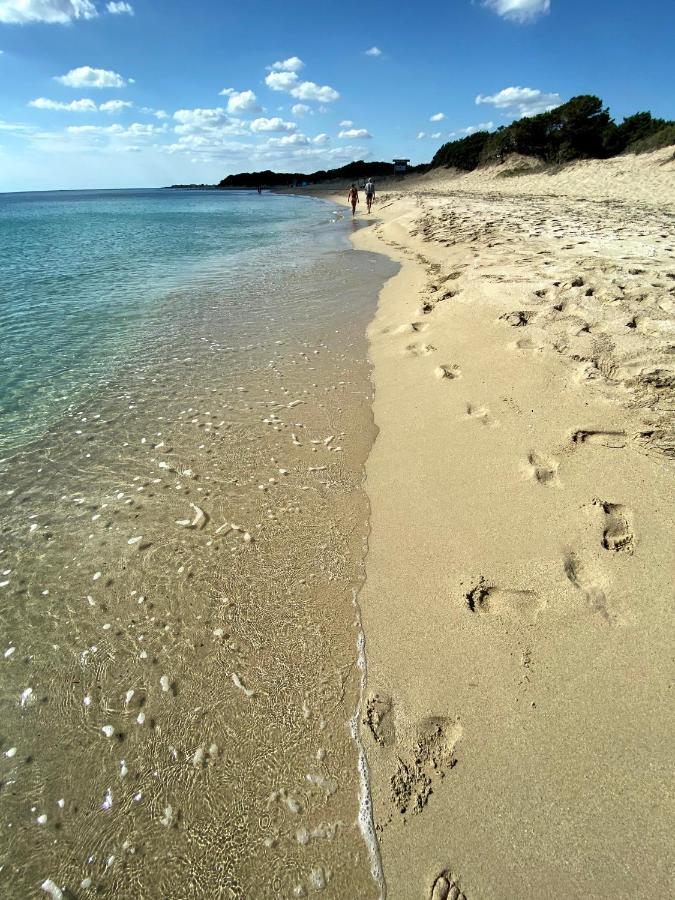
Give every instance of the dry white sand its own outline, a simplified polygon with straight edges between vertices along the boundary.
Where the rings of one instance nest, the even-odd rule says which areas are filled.
[[[385,285],[370,333],[378,436],[366,469],[372,522],[366,584],[360,595],[368,663],[368,704],[362,727],[372,781],[374,812],[389,900],[456,897],[460,889],[469,900],[540,900],[544,898],[666,898],[673,891],[672,698],[673,555],[672,551],[675,262],[675,165],[671,150],[659,154],[577,165],[557,175],[518,176],[433,174],[378,198],[376,226],[355,233],[356,246],[388,253],[402,263],[401,273]]]

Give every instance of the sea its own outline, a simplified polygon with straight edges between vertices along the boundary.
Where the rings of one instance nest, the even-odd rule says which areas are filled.
[[[353,250],[348,239],[354,225],[335,204],[305,196],[165,189],[0,194],[0,800],[0,895],[9,897],[254,898],[310,896],[380,897],[382,887],[358,732],[363,677],[358,599],[368,538],[368,503],[363,487],[364,465],[375,434],[365,331],[382,284],[397,268],[383,256]]]

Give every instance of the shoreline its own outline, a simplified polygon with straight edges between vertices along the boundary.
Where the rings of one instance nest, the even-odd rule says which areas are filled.
[[[402,269],[385,283],[369,334],[377,437],[365,468],[371,516],[365,583],[360,593],[368,663],[366,710],[361,722],[387,898],[443,898],[454,886],[472,900],[549,896],[660,896],[668,889],[667,729],[658,712],[667,701],[670,554],[660,537],[672,523],[672,389],[666,356],[673,312],[671,275],[675,254],[667,227],[675,196],[665,195],[656,209],[644,179],[633,184],[628,205],[613,200],[603,216],[559,194],[554,177],[544,193],[529,194],[524,176],[522,196],[457,192],[439,177],[432,188],[421,178],[397,191],[380,195],[371,226],[354,231],[354,246],[390,255]],[[602,201],[605,184],[600,182],[594,199]]]
[[[320,889],[367,898],[379,895],[359,825],[358,749],[349,731],[360,689],[353,592],[362,583],[367,519],[362,469],[373,434],[365,331],[382,281],[393,268],[386,258],[354,253],[338,224],[325,250],[268,270],[258,293],[236,295],[244,312],[231,328],[230,305],[215,292],[200,295],[211,316],[201,316],[189,350],[179,322],[176,347],[120,370],[114,381],[21,452],[3,458],[1,469],[9,490],[0,499],[3,527],[2,558],[3,690],[7,698],[0,754],[8,784],[1,880],[7,894],[35,892],[46,880],[71,894],[85,883],[102,896],[126,895],[132,886],[149,896],[171,896],[192,891],[245,897],[302,896]]]

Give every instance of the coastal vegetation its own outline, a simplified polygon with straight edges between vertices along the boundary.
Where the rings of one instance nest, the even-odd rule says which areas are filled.
[[[585,158],[608,158],[626,152],[645,152],[675,143],[675,122],[653,117],[650,112],[639,112],[626,118],[617,126],[600,98],[592,95],[580,95],[547,112],[522,118],[493,132],[481,131],[464,138],[443,144],[432,158],[431,167],[453,167],[469,171],[483,164],[502,161],[509,155],[515,153],[536,158],[547,163],[562,163]]]
[[[580,159],[605,159],[624,153],[643,153],[675,144],[675,121],[655,117],[646,110],[626,117],[617,125],[599,97],[592,95],[580,95],[549,111],[519,119],[492,132],[479,131],[463,138],[445,143],[438,149],[430,163],[408,167],[408,173],[419,173],[442,167],[471,171],[482,165],[504,161],[511,153],[530,158],[547,168]],[[171,185],[176,188],[205,189],[225,189],[278,188],[317,184],[334,181],[356,181],[369,177],[381,178],[393,175],[392,162],[357,160],[338,168],[317,170],[311,173],[262,171],[246,172],[228,175],[216,185]],[[519,175],[531,171],[531,166],[525,165],[516,169],[505,171],[504,175]]]
[[[230,175],[220,181],[217,187],[224,188],[281,187],[291,186],[305,183],[314,184],[326,181],[339,180],[356,180],[368,177],[381,177],[393,175],[393,162],[379,161],[368,161],[358,160],[337,168],[326,170],[319,170],[309,174],[301,173],[279,173],[268,170],[256,172],[249,172]],[[409,171],[427,170],[428,166],[410,167]]]

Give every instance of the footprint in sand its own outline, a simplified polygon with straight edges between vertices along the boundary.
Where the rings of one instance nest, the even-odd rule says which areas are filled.
[[[515,343],[515,349],[523,351],[539,352],[544,350],[543,345],[537,343],[530,338],[522,338]]]
[[[440,365],[435,370],[436,377],[440,380],[453,380],[461,377],[461,368],[457,365]]]
[[[492,417],[488,408],[484,406],[470,403],[466,407],[467,414],[469,417],[478,421],[482,424],[488,427],[496,427],[498,424]]]
[[[414,322],[410,323],[407,323],[401,326],[397,329],[397,333],[420,333],[426,330],[429,326],[425,323],[419,322]]]
[[[612,449],[621,449],[625,447],[627,438],[626,433],[622,431],[584,430],[578,430],[572,434],[572,442],[578,445],[583,444],[587,444],[595,446],[601,446]]]
[[[362,721],[369,730],[373,738],[380,746],[391,745],[395,739],[395,732],[392,708],[392,700],[388,695],[370,694],[366,702],[366,709]]]
[[[455,752],[463,732],[461,723],[445,718],[430,718],[422,721],[416,742],[408,753],[401,753],[398,757],[398,765],[390,780],[391,790],[391,802],[402,816],[419,814],[424,810],[434,789],[434,784],[443,778],[458,762]]]
[[[527,461],[527,470],[529,475],[540,484],[545,485],[550,485],[559,483],[558,474],[558,461],[553,457],[548,457],[533,450],[528,456]]]
[[[612,623],[615,619],[608,609],[606,595],[604,589],[603,579],[597,574],[590,571],[575,552],[571,551],[563,559],[565,574],[574,587],[578,589],[585,597],[590,608],[601,615],[607,622]]]
[[[437,348],[430,344],[421,344],[413,343],[407,345],[405,349],[406,354],[415,357],[432,355],[435,352]]]
[[[499,317],[499,321],[503,321],[513,327],[523,327],[529,324],[536,314],[534,311],[523,310],[519,310],[504,314]]]
[[[481,576],[477,583],[465,594],[468,609],[475,614],[489,614],[516,619],[527,619],[533,622],[545,607],[544,603],[536,592],[531,590],[506,589],[490,584]]]
[[[434,882],[430,896],[430,900],[466,900],[465,894],[461,891],[452,874],[446,870],[437,876]]]
[[[631,523],[632,519],[632,512],[623,505],[600,500],[595,500],[595,504],[601,507],[605,518],[602,545],[606,550],[631,554],[634,552],[635,538]]]

